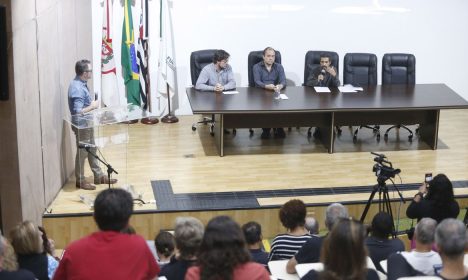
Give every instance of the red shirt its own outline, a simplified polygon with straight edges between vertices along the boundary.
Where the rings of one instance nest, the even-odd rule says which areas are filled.
[[[233,272],[233,280],[243,280],[247,279],[252,280],[270,280],[269,274],[263,265],[257,263],[251,262],[247,262],[236,267]],[[190,268],[189,268],[185,276],[185,280],[200,280],[200,267],[195,266]]]
[[[160,269],[148,247],[145,240],[141,236],[135,235],[124,234],[112,231],[99,231],[74,242],[66,249],[64,254],[54,275],[54,280],[69,279],[111,279],[116,280],[120,279],[124,280],[133,279],[137,280],[152,279],[159,274]]]

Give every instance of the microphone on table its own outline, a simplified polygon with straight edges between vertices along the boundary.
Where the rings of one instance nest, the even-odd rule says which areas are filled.
[[[85,149],[92,148],[96,148],[97,146],[93,144],[83,142],[79,142],[78,144],[78,148],[83,149],[83,148]]]

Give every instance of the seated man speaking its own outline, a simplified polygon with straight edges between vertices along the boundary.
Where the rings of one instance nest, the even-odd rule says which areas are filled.
[[[263,61],[258,63],[253,66],[253,74],[255,86],[278,92],[286,85],[286,80],[283,66],[280,64],[275,62],[275,50],[270,47],[266,47],[263,52]],[[281,138],[285,138],[285,133],[283,128],[275,128],[274,131],[275,137]],[[262,139],[268,139],[270,136],[270,128],[264,128],[261,136]]]
[[[232,69],[228,62],[230,55],[226,51],[222,50],[216,50],[213,57],[213,63],[206,65],[202,70],[197,80],[195,87],[197,90],[208,91],[221,92],[227,90],[231,90],[235,88],[236,84],[232,70]]]
[[[310,86],[315,87],[313,86],[330,87],[336,87],[340,86],[340,82],[337,76],[336,70],[331,64],[332,62],[330,56],[325,54],[320,54],[320,66],[317,67],[312,71],[310,73],[305,84],[306,86]]]

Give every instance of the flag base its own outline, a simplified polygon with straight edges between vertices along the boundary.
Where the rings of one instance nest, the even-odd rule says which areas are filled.
[[[143,124],[149,125],[153,125],[159,123],[159,120],[155,117],[146,117],[144,118],[143,118],[139,121]]]
[[[124,121],[121,123],[126,124],[134,124],[138,122],[138,119],[133,119],[135,120]]]
[[[176,123],[180,120],[175,116],[174,116],[169,113],[165,116],[161,118],[161,122],[166,123]]]

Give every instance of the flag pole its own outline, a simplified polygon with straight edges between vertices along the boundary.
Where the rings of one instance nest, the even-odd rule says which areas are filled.
[[[167,81],[167,77],[165,80],[167,97],[168,101],[168,114],[161,118],[161,122],[166,123],[176,123],[180,120],[174,115],[172,115],[171,110],[171,102],[170,87],[168,82]],[[162,30],[163,23],[162,19],[163,15],[163,1],[165,0],[160,0],[160,42],[162,42],[163,34],[163,28]],[[167,57],[164,59],[166,59],[165,63],[166,71],[167,73]],[[162,47],[161,45],[160,48]]]
[[[179,120],[176,116],[171,114],[170,90],[169,84],[166,81],[166,85],[168,97],[168,114],[161,118],[161,122],[166,123],[177,123]]]
[[[143,1],[145,1],[145,8],[144,29],[144,37],[142,41],[143,45],[144,54],[147,64],[147,76],[145,80],[146,81],[145,86],[145,91],[147,96],[147,100],[148,108],[144,112],[145,115],[149,110],[150,114],[152,112],[150,84],[150,74],[149,67],[150,69],[149,59],[148,44],[149,46],[148,39],[148,31],[149,27],[148,22],[148,0],[142,0],[141,5],[143,8]],[[149,125],[153,125],[159,123],[158,118],[153,116],[149,116],[141,119],[141,123]]]

